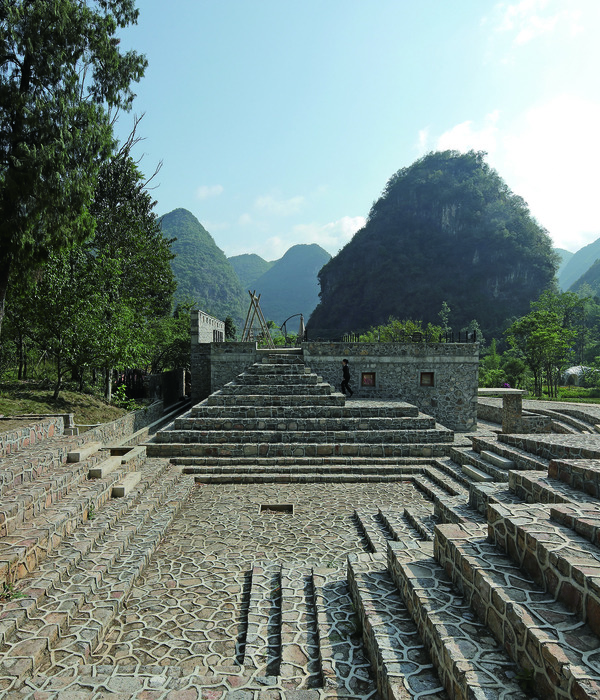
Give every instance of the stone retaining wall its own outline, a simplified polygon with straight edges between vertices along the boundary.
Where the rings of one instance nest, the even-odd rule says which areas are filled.
[[[86,441],[98,441],[107,444],[117,441],[147,426],[161,418],[163,411],[163,401],[157,401],[149,406],[134,412],[125,415],[109,423],[103,424],[84,433]]]
[[[341,360],[347,357],[351,371],[351,386],[357,398],[390,399],[401,400],[415,405],[423,412],[433,416],[446,427],[456,431],[470,431],[477,425],[477,402],[479,347],[478,343],[313,343],[309,342],[302,345],[305,363],[314,371],[339,390],[342,375]]]
[[[58,436],[63,434],[65,425],[64,416],[60,415],[34,418],[30,425],[14,429],[4,432],[2,425],[3,421],[13,420],[16,418],[0,418],[0,457],[5,457],[18,451],[26,447],[32,446],[39,442],[51,437]]]
[[[522,415],[513,419],[511,432],[525,434],[546,434],[552,432],[552,418],[549,416],[533,413],[529,411],[522,411]],[[503,407],[500,399],[495,402],[479,398],[477,406],[477,418],[481,420],[497,423],[503,425]]]

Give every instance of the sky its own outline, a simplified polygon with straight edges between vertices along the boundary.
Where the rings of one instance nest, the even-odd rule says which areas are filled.
[[[143,80],[133,88],[137,95],[131,113],[120,113],[115,132],[122,141],[131,132],[134,116],[143,116],[136,132],[142,139],[134,151],[143,172],[150,175],[162,161],[162,167],[152,182],[159,216],[181,207],[194,213],[227,256],[253,252],[268,260],[279,259],[292,244],[317,243],[334,256],[364,224],[370,209],[393,174],[432,150],[486,150],[487,160],[513,191],[527,201],[531,214],[549,233],[555,246],[574,252],[600,237],[598,206],[600,143],[600,4],[599,0],[515,0],[509,3],[478,0],[172,0],[138,0],[139,22],[121,33],[122,46],[145,54],[149,63]]]

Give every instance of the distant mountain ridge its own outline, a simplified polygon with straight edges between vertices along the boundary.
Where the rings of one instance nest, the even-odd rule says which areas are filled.
[[[170,262],[178,285],[175,295],[175,301],[192,300],[200,309],[213,316],[223,320],[230,314],[239,325],[245,315],[247,306],[242,287],[233,267],[207,230],[202,225],[195,216],[185,209],[179,208],[161,217],[160,221],[163,233],[168,238],[176,238],[171,247],[176,257]]]
[[[269,270],[277,261],[268,262],[256,254],[242,254],[228,258],[236,273],[244,290],[250,290],[256,280]]]
[[[306,321],[318,303],[319,293],[318,274],[320,270],[331,258],[330,254],[317,244],[299,244],[291,247],[279,260],[269,263],[254,255],[240,256],[233,262],[234,266],[242,266],[242,274],[246,273],[250,269],[256,270],[261,266],[261,262],[268,267],[263,274],[254,279],[247,275],[248,288],[261,295],[260,304],[266,320],[272,320],[278,325],[282,324],[288,317],[297,314],[302,314]]]
[[[567,291],[589,270],[600,257],[600,237],[593,242],[585,246],[572,255],[563,268],[559,270],[558,279],[559,285],[562,291]]]

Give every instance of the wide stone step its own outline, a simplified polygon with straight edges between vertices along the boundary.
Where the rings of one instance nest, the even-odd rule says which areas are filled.
[[[329,393],[311,394],[304,391],[296,394],[245,394],[228,394],[217,391],[206,399],[207,405],[214,406],[245,406],[249,407],[260,406],[344,406],[346,400],[343,394]]]
[[[368,474],[373,473],[407,475],[423,472],[431,462],[430,458],[416,457],[372,458],[367,461],[354,457],[339,457],[305,458],[285,457],[261,460],[253,457],[230,458],[210,457],[172,458],[171,463],[181,466],[186,473],[203,474],[240,474],[283,471],[290,473],[315,473],[330,474],[345,473]]]
[[[447,695],[414,623],[387,570],[385,555],[350,555],[348,562],[348,580],[352,597],[357,613],[355,628],[362,631],[364,642],[372,661],[372,666],[377,669],[377,684],[380,695],[391,700],[402,700],[415,697],[425,697],[432,700],[447,700]]]
[[[309,367],[308,367],[302,363],[282,364],[276,364],[264,362],[260,362],[250,366],[244,371],[243,375],[265,375],[276,376],[286,375],[290,376],[297,375],[308,374],[312,373]]]
[[[576,613],[583,622],[587,622],[595,634],[600,635],[600,550],[583,537],[551,519],[549,508],[534,504],[514,505],[490,504],[488,508],[489,532],[490,539],[552,597],[564,603],[569,609]]]
[[[223,386],[219,393],[223,396],[236,396],[240,397],[251,396],[296,396],[301,395],[318,397],[331,395],[334,391],[331,385],[323,382],[311,384],[307,382],[293,384],[289,383],[260,385],[255,385],[231,383]]]
[[[254,457],[262,459],[288,457],[327,457],[340,456],[365,458],[369,457],[404,457],[413,456],[417,457],[440,456],[444,454],[447,442],[426,442],[414,443],[385,443],[375,444],[353,443],[295,443],[260,443],[250,444],[236,443],[204,445],[200,444],[165,443],[152,443],[147,445],[148,456],[169,458],[184,457]]]
[[[560,603],[549,599],[547,593],[539,587],[511,561],[476,531],[457,525],[441,525],[436,529],[435,557],[458,589],[468,601],[481,622],[485,624],[514,661],[527,670],[538,697],[560,700],[566,697],[591,699],[600,697],[600,640],[587,625],[582,625],[577,616]]]
[[[402,550],[399,557],[392,543],[388,550],[388,569],[397,588],[418,629],[420,638],[430,652],[434,665],[443,684],[450,696],[454,698],[478,697],[492,699],[510,698],[514,700],[524,700],[527,696],[520,688],[514,678],[519,669],[510,659],[500,645],[490,638],[487,628],[476,620],[465,599],[454,591],[449,579],[433,558],[424,558],[417,560],[405,560]]]
[[[557,479],[580,491],[594,498],[600,498],[600,460],[578,459],[552,459],[549,465],[548,476],[552,478]]]
[[[121,528],[112,531],[76,565],[65,578],[52,576],[52,587],[46,590],[34,613],[30,611],[26,620],[22,621],[1,648],[0,670],[2,676],[28,676],[39,670],[53,675],[78,666],[91,655],[117,614],[121,611],[132,586],[145,567],[192,486],[186,479],[175,481],[166,478],[159,493],[155,494],[153,504],[147,499],[133,512],[120,518]]]
[[[275,385],[283,387],[291,385],[300,385],[304,386],[315,385],[319,383],[323,383],[323,379],[316,374],[309,371],[304,372],[284,373],[253,373],[245,372],[239,375],[230,383],[231,385],[246,386]]]
[[[67,453],[67,462],[72,463],[84,461],[99,451],[102,447],[102,443],[98,442],[91,442],[72,450]]]
[[[491,463],[480,457],[479,453],[471,449],[463,447],[451,447],[449,451],[449,455],[456,463],[460,465],[463,474],[471,480],[475,480],[473,475],[478,471],[487,476],[493,481],[508,481],[509,476],[507,471],[499,469]],[[476,479],[480,481],[485,479]]]
[[[432,429],[436,427],[435,421],[431,416],[422,415],[417,417],[347,417],[343,418],[321,417],[291,417],[239,418],[235,419],[215,416],[201,418],[193,417],[178,419],[173,423],[173,431],[217,431],[221,430],[230,431],[258,431],[346,431],[367,430],[371,431],[412,430]],[[157,437],[162,435],[162,431],[157,433]],[[451,431],[445,431],[447,435]]]
[[[310,444],[352,444],[409,443],[449,442],[449,431],[432,429],[414,430],[358,430],[350,431],[342,429],[333,431],[316,430],[312,431],[287,431],[275,430],[245,431],[241,430],[217,431],[198,430],[192,431],[170,430],[161,431],[156,436],[156,443],[175,443],[204,445],[269,443]],[[93,472],[100,472],[105,461],[93,467]]]
[[[229,419],[237,419],[266,418],[298,420],[302,418],[347,419],[415,417],[419,415],[418,410],[414,405],[398,402],[382,402],[378,405],[369,404],[359,401],[352,401],[347,404],[339,401],[334,405],[319,405],[308,403],[304,405],[229,405],[209,405],[206,399],[191,409],[191,418],[200,419],[206,418]],[[336,395],[337,399],[344,398],[342,394]]]

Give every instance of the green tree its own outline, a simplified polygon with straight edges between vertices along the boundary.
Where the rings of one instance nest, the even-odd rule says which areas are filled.
[[[4,316],[6,295],[11,277],[37,265],[55,251],[86,239],[93,232],[94,220],[89,210],[100,165],[109,154],[113,144],[110,110],[114,108],[129,109],[133,98],[131,83],[142,78],[146,65],[145,58],[132,51],[121,52],[116,34],[118,30],[136,22],[138,14],[133,0],[0,0],[0,330]]]
[[[518,351],[531,370],[534,381],[534,393],[541,397],[543,390],[543,380],[545,375],[549,396],[556,396],[561,370],[570,363],[573,357],[573,347],[577,334],[575,326],[577,318],[577,296],[570,293],[558,294],[545,291],[537,302],[532,302],[530,313],[514,322],[507,331],[508,338],[512,347]]]
[[[230,315],[225,318],[225,341],[235,341],[236,337],[237,330],[235,325],[234,320]]]

